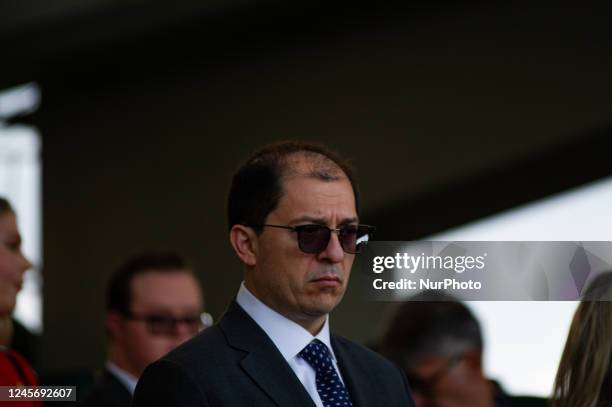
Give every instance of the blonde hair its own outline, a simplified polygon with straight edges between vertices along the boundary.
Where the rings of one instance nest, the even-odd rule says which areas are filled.
[[[612,371],[612,272],[606,272],[597,277],[590,286],[579,305],[573,318],[555,381],[551,407],[599,407],[610,406],[611,400],[603,400],[609,397],[609,389],[604,388],[604,384],[609,382]],[[603,394],[608,392],[608,396]]]

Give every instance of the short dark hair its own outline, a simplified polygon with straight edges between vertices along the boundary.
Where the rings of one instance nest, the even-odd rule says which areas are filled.
[[[430,355],[453,355],[471,349],[482,351],[483,343],[480,326],[474,315],[464,304],[446,293],[426,291],[412,297],[398,308],[378,346],[379,351],[406,371],[410,372],[422,357]]]
[[[295,141],[284,141],[266,146],[254,153],[236,172],[233,177],[228,198],[228,229],[237,224],[252,226],[258,234],[262,231],[261,227],[269,213],[275,209],[283,194],[283,178],[292,173],[289,157],[298,154],[302,154],[312,162],[312,168],[307,175],[325,181],[334,181],[339,179],[338,171],[343,172],[350,182],[353,190],[357,212],[359,212],[359,194],[352,169],[348,162],[333,151],[322,145]]]
[[[14,211],[10,203],[6,198],[2,197],[0,197],[0,215],[2,215],[5,213],[10,212],[14,212]]]
[[[114,311],[124,315],[129,314],[132,297],[131,285],[135,276],[153,271],[158,272],[183,272],[190,269],[190,267],[181,256],[173,252],[146,252],[128,258],[117,268],[108,281],[106,293],[106,311]]]

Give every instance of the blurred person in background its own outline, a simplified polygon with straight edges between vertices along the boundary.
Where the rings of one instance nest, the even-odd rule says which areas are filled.
[[[599,275],[589,286],[574,315],[557,373],[551,405],[553,407],[612,407],[612,272],[607,272]]]
[[[33,266],[21,251],[21,237],[17,227],[16,215],[9,202],[0,196],[0,386],[32,386],[38,384],[37,377],[27,361],[18,353],[8,348],[12,334],[12,327],[11,316],[16,304],[16,296],[22,285],[24,272]],[[41,402],[22,401],[20,406],[39,406]],[[0,402],[3,405],[10,402]]]
[[[485,377],[483,369],[483,341],[480,326],[476,318],[464,304],[447,294],[435,291],[427,291],[415,295],[398,308],[381,340],[375,345],[375,349],[394,362],[405,371],[411,387],[416,407],[500,407],[523,406],[546,406],[546,400],[533,397],[520,397],[507,395],[498,383]]]
[[[111,277],[107,285],[105,326],[108,338],[108,356],[103,377],[84,401],[79,404],[85,406],[106,406],[126,407],[130,405],[137,381],[146,366],[164,355],[196,334],[211,322],[208,314],[203,313],[203,296],[198,283],[190,268],[181,257],[174,253],[146,253],[127,259]]]

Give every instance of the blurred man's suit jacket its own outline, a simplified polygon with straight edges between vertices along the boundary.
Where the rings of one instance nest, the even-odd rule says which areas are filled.
[[[128,389],[109,371],[105,369],[103,377],[95,386],[89,395],[84,399],[78,403],[78,407],[130,407],[132,400],[132,396]]]

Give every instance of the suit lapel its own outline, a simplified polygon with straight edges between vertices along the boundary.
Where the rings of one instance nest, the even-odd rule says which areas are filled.
[[[332,335],[331,341],[341,374],[348,391],[353,407],[368,407],[378,405],[375,395],[377,394],[375,378],[368,375],[367,366],[362,366],[359,362],[358,358],[351,357],[350,350]]]
[[[112,372],[105,368],[104,376],[102,380],[103,386],[103,391],[105,396],[112,400],[118,405],[130,405],[132,400],[132,395],[126,387]]]
[[[248,315],[234,300],[230,305],[219,324],[230,346],[248,352],[240,364],[248,376],[279,406],[306,407],[315,407],[314,403],[297,377],[269,337]]]

